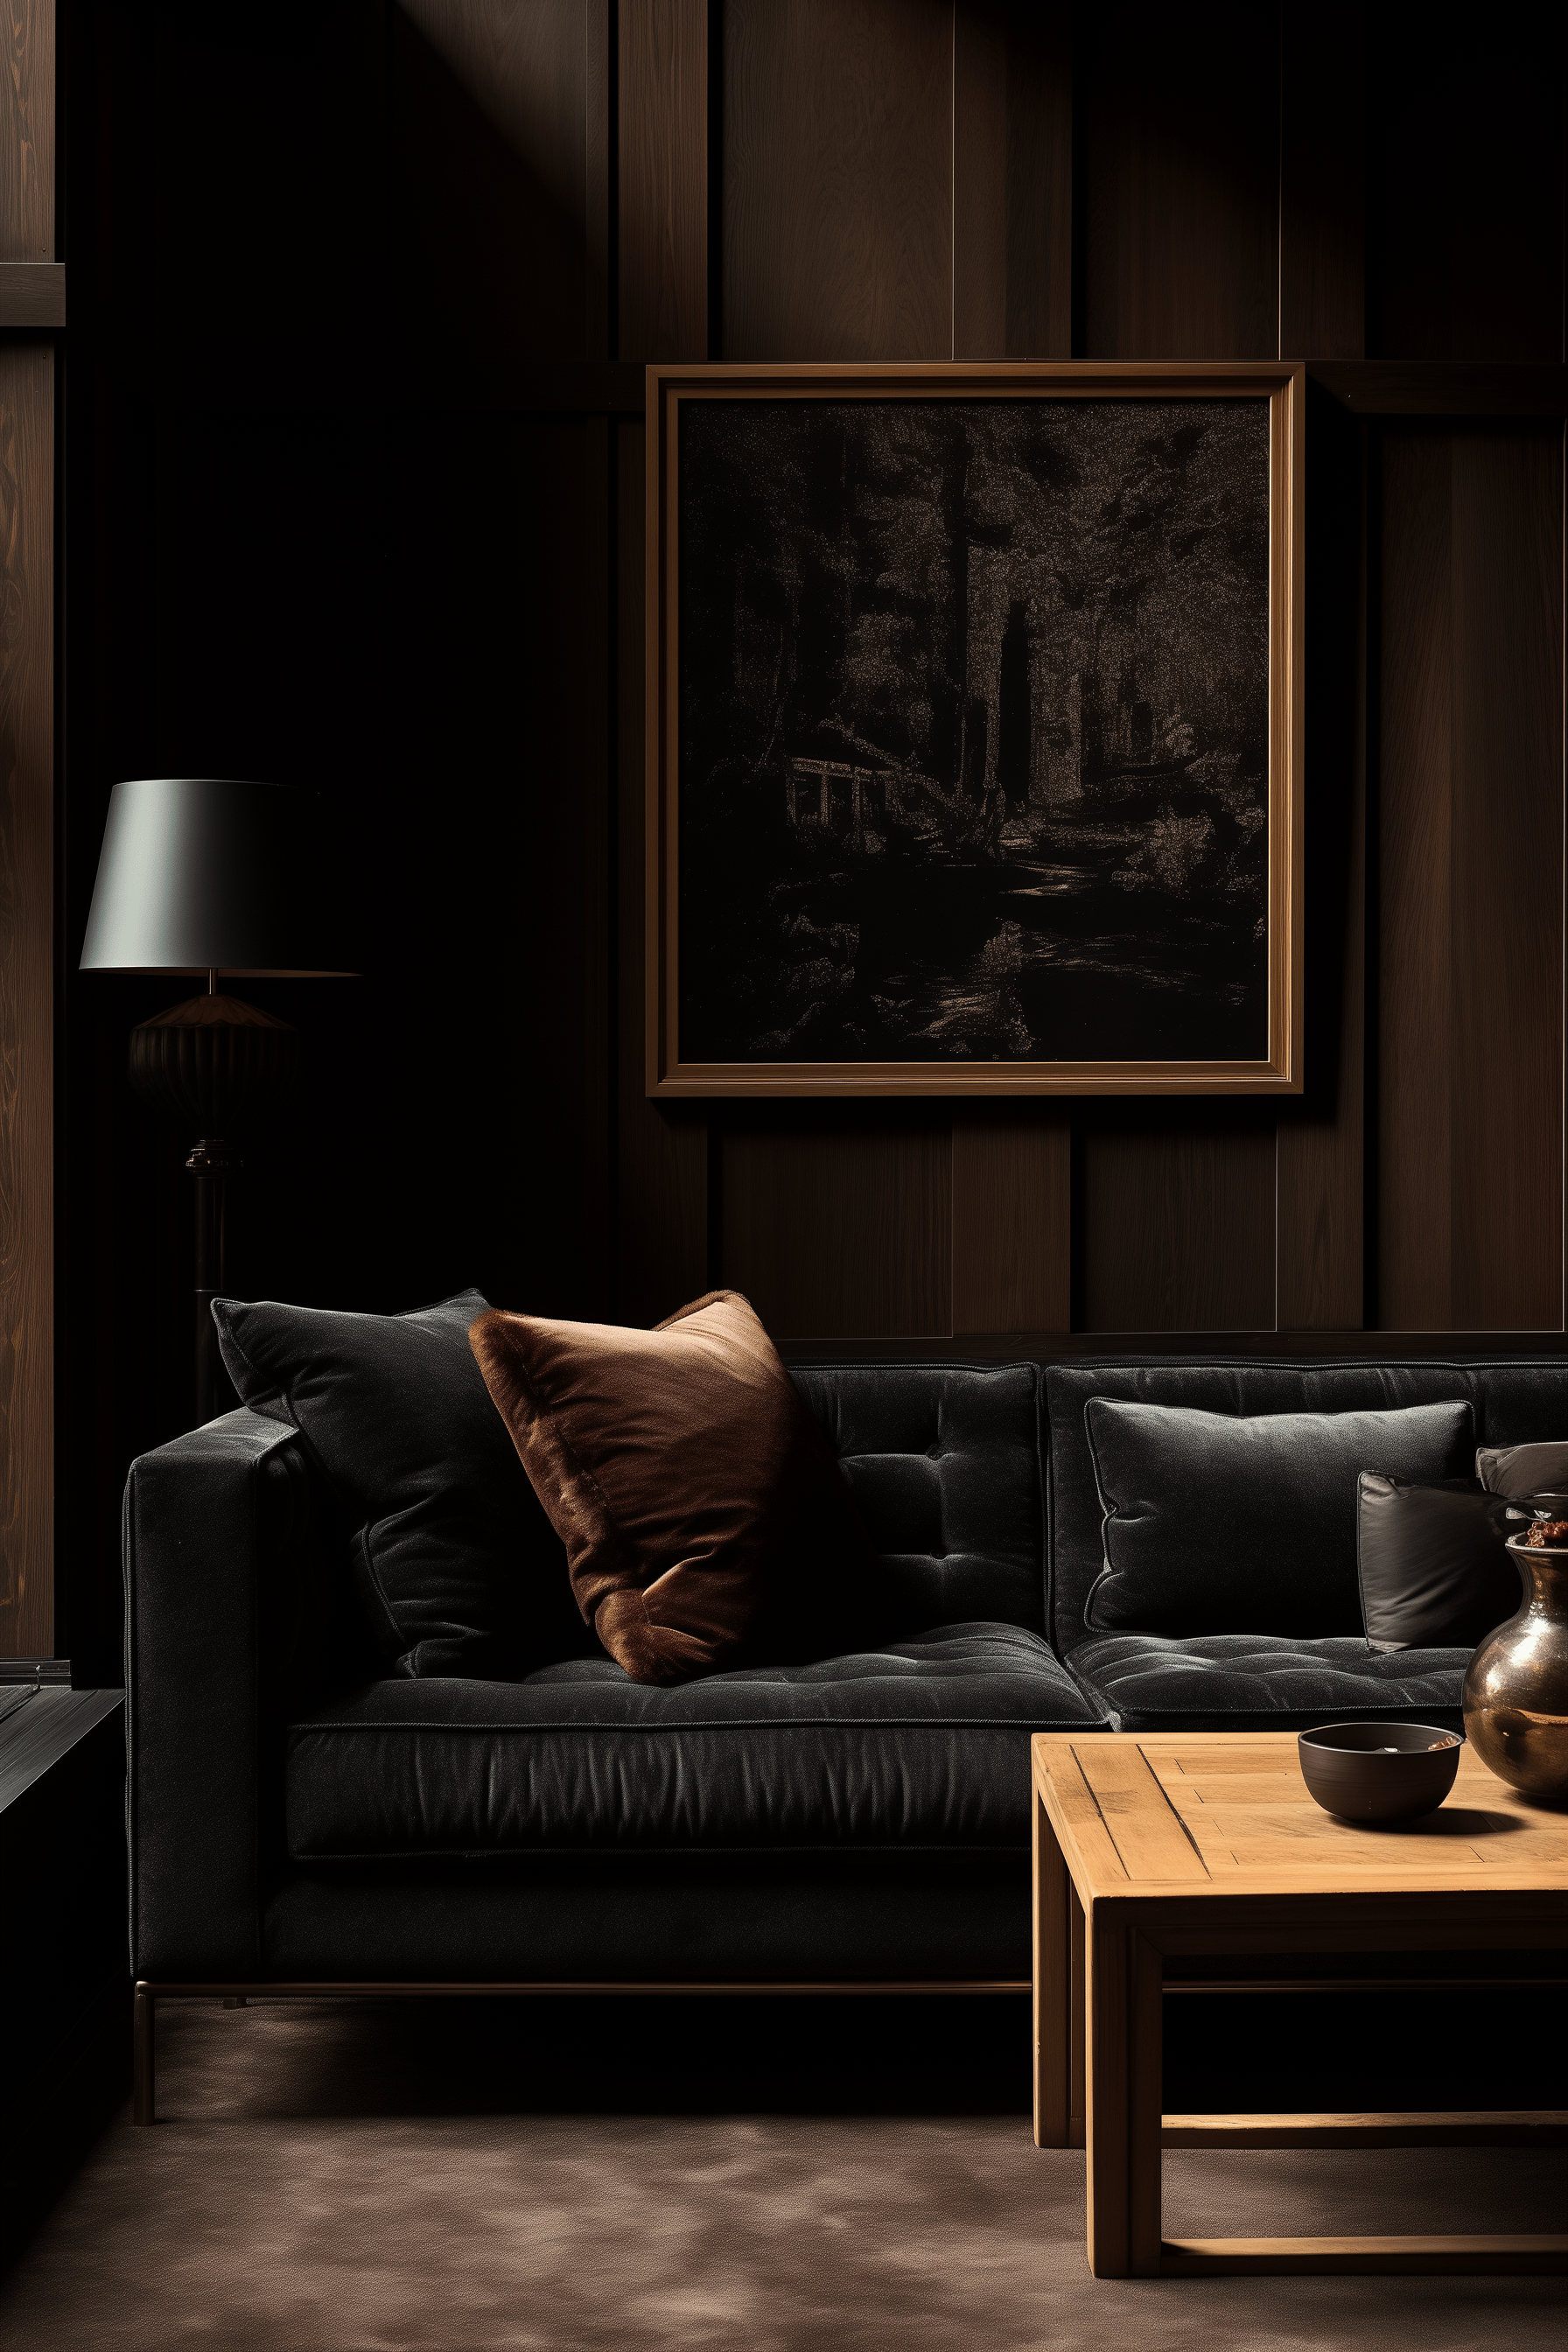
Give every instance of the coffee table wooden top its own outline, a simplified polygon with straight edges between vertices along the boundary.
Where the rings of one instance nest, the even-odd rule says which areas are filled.
[[[1035,1734],[1032,1743],[1035,1780],[1081,1902],[1100,1896],[1191,1897],[1344,1893],[1374,1895],[1513,1890],[1568,1895],[1568,1815],[1530,1806],[1465,1748],[1453,1790],[1440,1811],[1411,1823],[1358,1826],[1329,1814],[1312,1800],[1300,1775],[1295,1732],[1177,1734]]]

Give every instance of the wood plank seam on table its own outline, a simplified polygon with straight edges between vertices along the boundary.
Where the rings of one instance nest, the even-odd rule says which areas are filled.
[[[1140,1747],[1107,1747],[1086,1743],[1082,1751],[1075,1745],[1072,1753],[1130,1880],[1184,1880],[1209,1876],[1205,1859],[1191,1831],[1148,1766]],[[1159,1806],[1152,1811],[1148,1801],[1151,1786],[1158,1793]]]
[[[1075,1758],[1070,1741],[1062,1742],[1069,1751],[1058,1770],[1044,1758],[1038,1767],[1050,1816],[1065,1859],[1081,1901],[1092,1892],[1098,1877],[1126,1886],[1131,1878]]]

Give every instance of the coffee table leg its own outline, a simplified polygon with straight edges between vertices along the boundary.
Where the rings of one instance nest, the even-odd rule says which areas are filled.
[[[1134,1930],[1121,1926],[1097,1902],[1089,1916],[1087,2043],[1088,2047],[1087,2158],[1088,2250],[1095,2277],[1158,2276],[1161,2268],[1162,1956]]]
[[[1081,2149],[1086,2146],[1087,2092],[1086,2085],[1086,2037],[1087,1926],[1085,1914],[1077,1892],[1068,1879],[1068,1927],[1070,1982],[1069,2076],[1068,2145]]]
[[[1068,2146],[1072,2055],[1069,1937],[1070,1880],[1046,1809],[1037,1790],[1034,1801],[1034,1950],[1033,1977],[1034,2079],[1034,2133],[1037,2147]]]

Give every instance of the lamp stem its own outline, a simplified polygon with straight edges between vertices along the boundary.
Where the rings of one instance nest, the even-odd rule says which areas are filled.
[[[196,1144],[186,1164],[196,1183],[195,1266],[195,1408],[197,1427],[217,1417],[225,1408],[221,1360],[211,1307],[213,1299],[225,1294],[226,1177],[244,1165],[238,1154],[221,1139],[204,1139]]]
[[[217,971],[214,968],[208,968],[207,974],[207,995],[213,995],[216,993]]]

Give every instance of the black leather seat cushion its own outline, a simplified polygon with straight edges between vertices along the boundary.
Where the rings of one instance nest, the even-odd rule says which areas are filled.
[[[633,1683],[609,1659],[568,1661],[511,1684],[429,1679],[375,1683],[289,1727],[285,1746],[288,1852],[299,1862],[443,1855],[795,1849],[1027,1849],[1030,1732],[1102,1721],[1040,1636],[1015,1625],[972,1622],[869,1653],[788,1668],[742,1670],[664,1688]]]
[[[1471,1653],[1462,1648],[1373,1653],[1363,1638],[1346,1636],[1308,1640],[1242,1633],[1173,1638],[1142,1633],[1090,1637],[1072,1651],[1069,1662],[1096,1709],[1113,1717],[1121,1729],[1287,1729],[1344,1719],[1384,1718],[1458,1727],[1463,1677]]]

